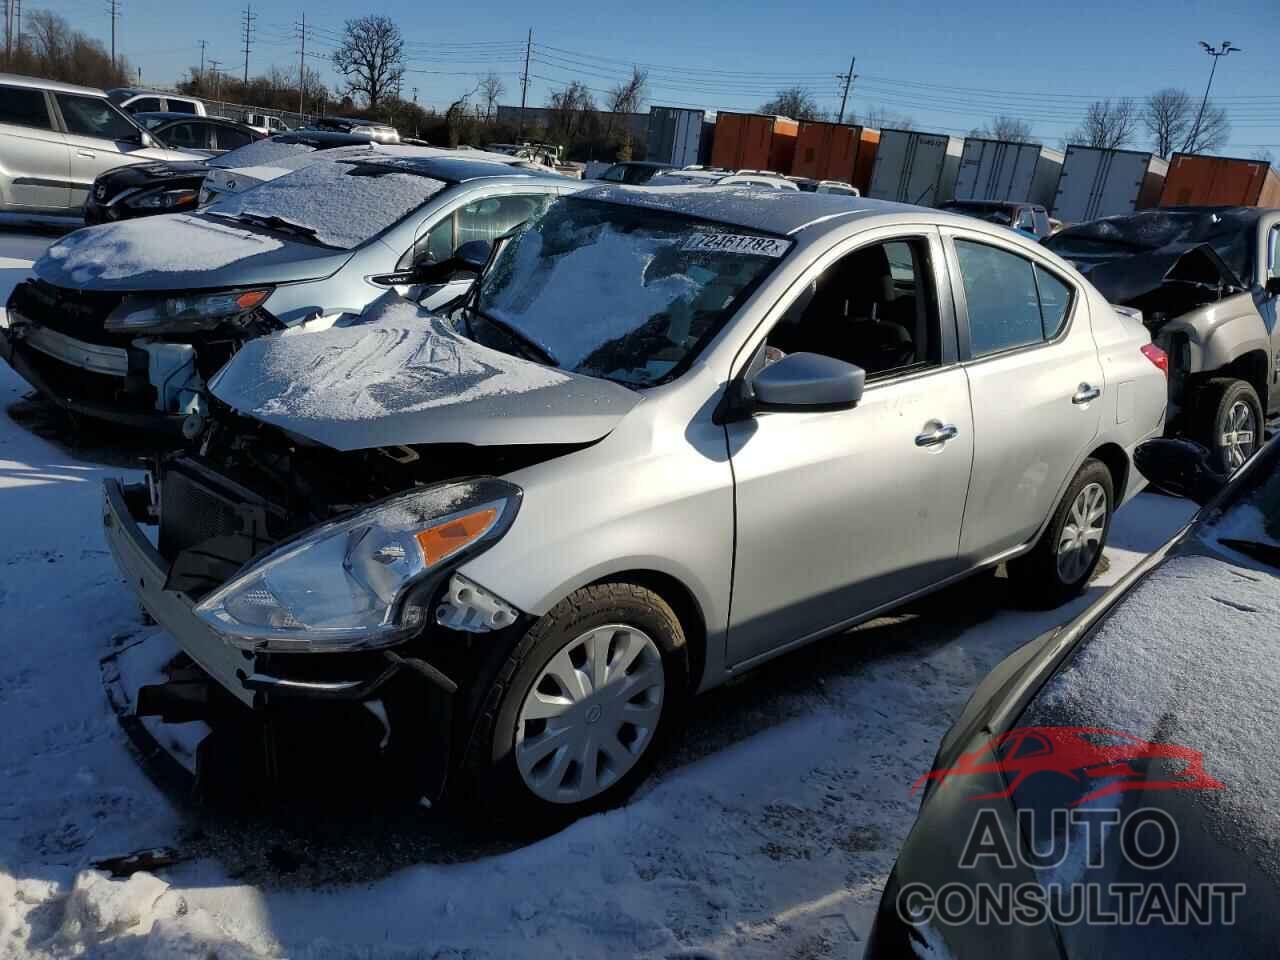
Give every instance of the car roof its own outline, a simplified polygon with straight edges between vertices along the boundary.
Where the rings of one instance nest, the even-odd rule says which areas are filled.
[[[523,180],[563,182],[566,178],[548,175],[492,160],[459,158],[450,156],[407,156],[389,153],[372,154],[367,158],[354,158],[338,161],[369,166],[393,167],[408,172],[453,184],[500,177],[509,177]]]
[[[355,134],[342,131],[322,130],[305,128],[277,134],[270,137],[272,141],[287,143],[300,143],[315,146],[319,149],[352,145],[369,144],[372,138],[367,134]]]
[[[154,96],[167,99],[175,99],[186,101],[199,102],[199,98],[190,95],[174,92],[147,89],[143,88],[120,87],[108,90],[107,94],[122,94],[130,97],[135,96]]]
[[[175,111],[148,111],[134,114],[135,117],[144,118],[157,118],[166,122],[177,121],[208,123],[241,127],[246,125],[228,118],[199,115]]]
[[[665,211],[781,235],[791,235],[819,222],[860,214],[920,213],[923,208],[911,205],[834,193],[811,193],[800,191],[763,191],[758,188],[714,185],[706,187],[676,186],[651,187],[612,185],[593,187],[575,195],[581,199],[599,200]]]
[[[102,97],[106,97],[106,93],[102,89],[75,85],[32,77],[0,73],[0,83],[13,86]]]

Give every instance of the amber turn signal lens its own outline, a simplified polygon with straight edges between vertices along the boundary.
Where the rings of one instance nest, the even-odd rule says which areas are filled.
[[[495,524],[498,514],[497,508],[489,507],[463,516],[454,518],[417,533],[416,538],[426,563],[430,566],[455,553],[480,537]]]
[[[248,310],[257,306],[265,300],[268,295],[268,291],[254,290],[241,294],[236,300],[237,307],[243,310]]]

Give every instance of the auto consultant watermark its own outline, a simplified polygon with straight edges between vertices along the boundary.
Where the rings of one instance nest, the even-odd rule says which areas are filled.
[[[1246,884],[1230,882],[1193,883],[1173,879],[1167,870],[1179,854],[1180,836],[1176,819],[1165,809],[1146,805],[1127,812],[1089,802],[1131,791],[1223,790],[1226,786],[1205,771],[1201,753],[1178,745],[1151,743],[1119,731],[1082,727],[1031,727],[1013,729],[958,759],[957,764],[922,776],[913,787],[937,789],[956,778],[969,784],[976,802],[1009,799],[1033,777],[1053,774],[1058,804],[1038,802],[978,805],[951,881],[939,885],[908,881],[897,890],[895,907],[902,921],[914,925],[1036,925],[1048,921],[1058,925],[1233,925]]]

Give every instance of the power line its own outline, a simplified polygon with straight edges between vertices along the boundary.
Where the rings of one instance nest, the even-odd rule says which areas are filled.
[[[116,33],[117,21],[120,15],[120,5],[119,0],[108,0],[108,11],[111,22],[111,60],[113,67],[118,69],[118,63],[116,53]]]

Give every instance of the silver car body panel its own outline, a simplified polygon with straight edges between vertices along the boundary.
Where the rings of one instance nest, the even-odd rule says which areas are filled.
[[[81,367],[92,372],[122,377],[128,373],[128,353],[123,349],[80,341],[59,332],[41,327],[32,327],[23,341],[29,346],[65,363]]]

